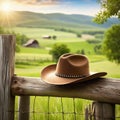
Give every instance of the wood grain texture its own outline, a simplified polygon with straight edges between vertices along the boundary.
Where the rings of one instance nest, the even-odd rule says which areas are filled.
[[[100,78],[93,80],[88,81],[81,83],[77,83],[69,85],[65,85],[61,86],[51,85],[46,83],[39,78],[20,77],[17,77],[17,76],[13,78],[13,82],[11,88],[12,86],[12,94],[14,95],[18,95],[38,96],[48,96],[65,97],[71,97],[87,99],[97,101],[111,103],[120,104],[120,80],[118,79],[104,78]]]
[[[93,106],[94,108],[94,120],[115,120],[115,104],[111,104],[99,102],[94,102]]]
[[[11,95],[11,80],[13,76],[14,72],[14,62],[15,46],[15,36],[11,35],[0,35],[0,120],[14,120],[14,96]]]
[[[21,120],[29,120],[30,106],[30,96],[20,96],[19,101],[19,114],[18,119]]]

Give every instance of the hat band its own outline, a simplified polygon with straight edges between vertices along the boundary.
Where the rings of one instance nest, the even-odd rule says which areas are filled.
[[[60,74],[56,73],[55,75],[59,77],[68,78],[82,78],[88,76],[86,75],[70,75]]]

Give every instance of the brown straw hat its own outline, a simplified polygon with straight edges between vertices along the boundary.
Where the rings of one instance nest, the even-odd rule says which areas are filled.
[[[63,54],[59,59],[57,64],[50,65],[44,68],[41,73],[41,79],[46,82],[50,84],[61,85],[70,84],[76,82],[81,82],[86,81],[97,78],[103,76],[107,74],[106,72],[102,72],[92,73],[89,71],[89,62],[86,56],[78,54],[74,54],[66,53],[68,54]]]

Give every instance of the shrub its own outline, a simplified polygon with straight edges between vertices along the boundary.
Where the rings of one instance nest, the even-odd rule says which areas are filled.
[[[77,37],[81,37],[82,35],[79,33],[77,33]]]
[[[55,40],[58,38],[56,37],[58,36],[54,35],[51,37]]]
[[[77,54],[81,54],[85,55],[85,53],[84,49],[83,49],[76,51]]]
[[[70,51],[70,49],[64,44],[54,44],[52,48],[49,52],[52,56],[53,60],[53,61],[57,62],[60,56],[65,53],[69,53]]]

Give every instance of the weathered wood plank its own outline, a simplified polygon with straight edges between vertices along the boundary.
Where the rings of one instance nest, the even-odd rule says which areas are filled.
[[[99,102],[94,102],[93,106],[94,108],[94,120],[115,120],[115,104],[111,104]]]
[[[30,96],[20,96],[19,101],[19,114],[18,119],[21,120],[29,120],[30,104]]]
[[[15,46],[15,36],[11,35],[0,35],[0,120],[14,120],[14,96],[11,95],[11,80],[13,76],[14,72],[14,62]]]
[[[91,80],[86,82],[81,83],[77,83],[70,85],[59,86],[53,85],[48,84],[44,82],[39,78],[20,77],[19,77],[14,77],[14,79],[11,88],[12,86],[12,94],[15,95],[21,95],[38,96],[49,96],[66,97],[71,97],[87,99],[97,101],[112,103],[120,104],[120,81],[119,79],[103,78],[99,78],[95,80]]]

